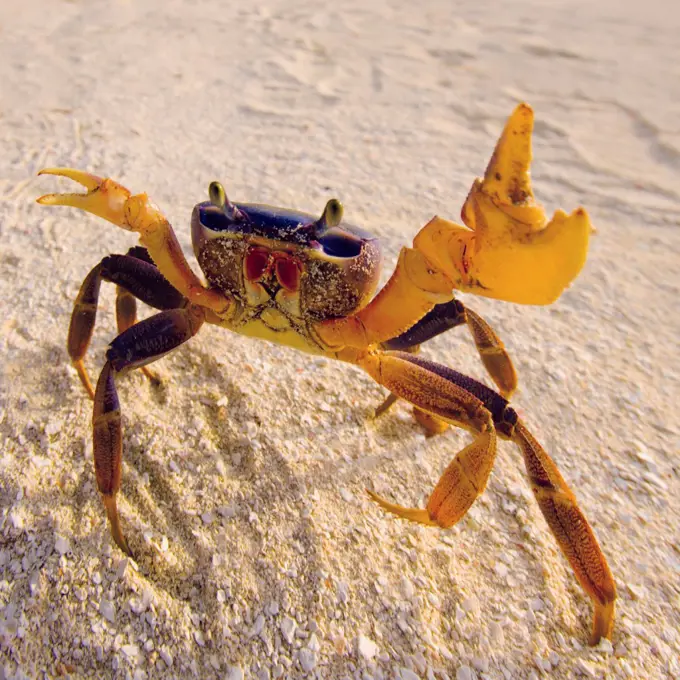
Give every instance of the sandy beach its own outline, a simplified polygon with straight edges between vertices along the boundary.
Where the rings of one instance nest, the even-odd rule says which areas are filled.
[[[680,7],[661,1],[457,2],[263,0],[259,3],[26,0],[0,5],[0,679],[133,678],[468,680],[579,678],[680,679]],[[400,250],[434,214],[456,221],[472,180],[482,174],[506,118],[521,100],[535,108],[533,188],[548,212],[586,207],[596,228],[584,272],[552,307],[530,307],[463,295],[462,300],[494,325],[515,362],[521,384],[512,402],[558,465],[579,499],[609,561],[619,592],[613,640],[588,647],[592,608],[550,533],[525,479],[521,455],[503,441],[486,491],[461,523],[446,531],[399,522],[368,500],[365,487],[403,504],[422,506],[442,471],[470,437],[461,430],[428,439],[403,401],[378,420],[372,414],[387,392],[356,368],[207,326],[185,346],[155,364],[163,384],[154,387],[139,371],[119,380],[125,451],[120,509],[135,560],[127,559],[112,542],[94,477],[91,436],[92,405],[68,359],[66,337],[73,302],[85,274],[107,253],[125,253],[137,237],[80,211],[36,205],[41,193],[74,190],[70,181],[35,175],[42,167],[69,166],[114,178],[135,192],[147,192],[169,218],[187,255],[192,254],[189,221],[193,204],[206,200],[209,181],[220,180],[232,199],[286,206],[318,214],[332,196],[342,200],[346,219],[380,236],[387,279]],[[456,328],[424,345],[422,355],[489,383],[467,331]],[[85,364],[96,379],[115,331],[113,286],[103,284],[97,326]]]

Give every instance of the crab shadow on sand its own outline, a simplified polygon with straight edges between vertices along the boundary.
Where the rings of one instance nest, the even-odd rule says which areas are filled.
[[[233,422],[258,421],[260,417],[236,382],[234,367],[220,363],[200,345],[181,349],[162,364],[163,384],[153,387],[138,371],[119,380],[119,390],[124,417],[124,470],[120,509],[136,564],[125,581],[115,575],[124,559],[110,543],[109,531],[94,482],[89,439],[91,404],[65,366],[69,362],[61,345],[46,346],[42,375],[27,376],[38,385],[39,403],[36,418],[68,408],[75,416],[66,421],[54,448],[72,459],[72,475],[32,496],[31,503],[52,513],[69,514],[72,537],[70,558],[88,570],[95,564],[105,575],[104,583],[121,602],[122,613],[114,625],[123,627],[133,615],[127,602],[131,595],[152,591],[154,601],[172,609],[172,602],[199,614],[202,635],[219,647],[234,616],[240,616],[249,626],[268,603],[292,601],[295,610],[326,628],[335,623],[321,600],[336,597],[330,590],[326,575],[340,562],[340,571],[352,572],[352,565],[342,565],[342,546],[329,546],[334,555],[329,566],[327,542],[365,541],[368,550],[372,540],[365,528],[355,537],[350,523],[360,520],[354,507],[343,511],[348,523],[328,538],[308,511],[310,490],[315,488],[314,470],[300,469],[275,441],[263,436],[255,446]],[[178,443],[169,439],[162,424],[170,419],[181,429],[190,430],[197,417],[206,424],[201,436],[216,444],[210,452],[202,451],[193,432]],[[395,423],[387,415],[369,427],[395,445],[406,429],[416,434],[417,424]],[[394,657],[405,658],[414,651],[410,635],[394,621],[382,624],[389,629]],[[333,486],[366,484],[366,468],[351,465],[340,467],[332,482]],[[225,396],[228,406],[222,411],[182,384],[187,374],[191,385],[212,386]],[[367,417],[375,394],[369,393],[337,432],[338,439]],[[408,612],[411,626],[432,626],[429,608],[416,601]],[[71,592],[60,583],[41,591],[45,608],[59,608],[59,599]],[[246,663],[267,653],[260,637],[248,637],[251,657],[244,657],[241,649],[232,661]],[[88,617],[60,619],[61,636],[77,637]],[[441,616],[453,619],[458,596],[452,593],[441,602]],[[452,553],[439,572],[466,567]],[[373,613],[366,602],[354,616],[368,621]],[[338,673],[345,668],[348,657],[339,655],[332,665]],[[55,531],[48,520],[34,528],[38,531]],[[320,464],[324,469],[339,463],[328,458]],[[10,598],[16,601],[28,595],[17,590]],[[188,647],[188,654],[203,654],[200,648]],[[139,412],[135,412],[135,395],[141,396]],[[7,487],[2,495],[8,498],[16,491]],[[540,581],[540,563],[533,567]],[[60,558],[53,553],[41,561]]]

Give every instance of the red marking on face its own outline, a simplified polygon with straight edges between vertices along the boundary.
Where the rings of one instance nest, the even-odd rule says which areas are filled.
[[[301,270],[301,265],[296,259],[284,254],[280,254],[276,257],[275,264],[275,270],[277,279],[283,288],[289,291],[294,292],[298,290],[299,286]]]
[[[252,282],[259,281],[266,273],[269,267],[270,252],[266,249],[262,248],[252,248],[246,255],[244,264],[244,268],[246,279]]]

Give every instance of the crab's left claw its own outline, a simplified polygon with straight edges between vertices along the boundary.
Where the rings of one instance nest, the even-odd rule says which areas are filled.
[[[581,271],[586,259],[589,237],[592,228],[586,210],[579,208],[569,215],[559,209],[549,222],[541,205],[535,202],[530,180],[531,136],[533,125],[533,110],[526,104],[520,104],[510,117],[498,142],[483,179],[475,179],[461,213],[464,226],[436,217],[422,229],[414,241],[415,247],[450,278],[457,289],[511,302],[542,305],[554,302]]]
[[[141,245],[146,248],[153,262],[165,279],[178,291],[196,305],[207,307],[220,314],[225,314],[232,306],[230,301],[217,290],[206,288],[200,279],[194,274],[184,256],[181,247],[171,226],[159,209],[151,202],[145,193],[131,195],[130,191],[116,181],[71,168],[46,168],[37,173],[66,177],[78,182],[87,189],[87,193],[71,193],[49,194],[39,197],[36,202],[45,205],[68,206],[78,208],[102,218],[126,230],[138,233]]]
[[[105,179],[89,173],[71,168],[47,168],[40,171],[39,175],[47,174],[67,177],[81,184],[87,189],[87,193],[73,193],[47,194],[37,199],[38,203],[45,205],[57,205],[75,207],[91,213],[128,230],[132,229],[128,219],[129,207],[126,211],[126,205],[130,197],[130,191],[113,180]]]

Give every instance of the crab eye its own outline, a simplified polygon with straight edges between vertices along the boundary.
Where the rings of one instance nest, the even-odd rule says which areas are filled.
[[[333,198],[328,201],[325,207],[321,217],[317,224],[322,227],[335,227],[339,225],[342,220],[344,210],[341,202],[337,199]]]
[[[360,254],[363,244],[362,239],[342,229],[333,228],[325,232],[318,240],[323,249],[326,254],[334,257],[347,258],[355,257]]]
[[[214,181],[209,184],[208,192],[210,203],[201,204],[201,211],[200,220],[202,225],[213,231],[224,231],[231,230],[232,225],[245,221],[243,214],[237,207],[230,202],[222,185],[218,181]]]
[[[207,204],[203,204],[200,208],[200,223],[209,230],[215,232],[231,231],[234,227],[235,221],[227,214],[213,205]]]
[[[221,184],[216,181],[210,183],[208,190],[210,201],[214,206],[223,210],[225,209],[227,202],[226,192]]]

